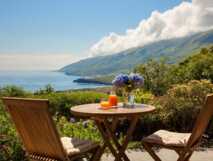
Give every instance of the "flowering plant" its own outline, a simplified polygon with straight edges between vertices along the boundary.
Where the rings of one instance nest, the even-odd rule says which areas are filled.
[[[121,74],[115,77],[115,78],[112,82],[112,83],[115,88],[122,89],[126,92],[129,93],[138,88],[142,87],[144,83],[144,81],[143,77],[138,74],[132,73],[129,75]]]

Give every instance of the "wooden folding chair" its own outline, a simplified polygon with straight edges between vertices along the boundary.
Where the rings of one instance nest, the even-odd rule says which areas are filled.
[[[193,153],[195,149],[198,145],[199,144],[203,134],[204,133],[213,114],[213,94],[207,96],[205,103],[198,116],[194,127],[192,133],[182,133],[172,132],[164,130],[160,130],[149,136],[144,138],[142,141],[143,146],[155,161],[161,161],[161,159],[157,156],[155,152],[152,148],[154,146],[158,146],[176,151],[179,156],[178,161],[188,161]]]
[[[24,146],[28,156],[32,161],[70,161],[78,159],[87,158],[93,160],[99,145],[95,143],[89,141],[66,137],[60,138],[54,123],[50,114],[48,111],[49,101],[42,99],[32,99],[14,98],[10,98],[6,97],[8,98],[3,98],[3,101],[7,108],[9,112],[19,134]]]

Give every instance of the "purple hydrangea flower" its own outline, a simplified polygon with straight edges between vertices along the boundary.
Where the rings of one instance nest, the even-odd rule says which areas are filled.
[[[124,74],[121,74],[115,77],[115,78],[112,82],[113,85],[117,88],[124,88],[130,90],[130,91],[137,88],[141,87],[143,85],[144,81],[143,77],[138,74],[131,73],[129,76]]]
[[[121,88],[119,87],[124,87],[126,83],[127,84],[129,82],[129,78],[128,75],[121,74],[117,76],[116,76],[114,80],[113,79],[112,84],[116,87]]]
[[[130,80],[135,88],[139,88],[139,87],[143,86],[144,82],[144,81],[143,77],[138,74],[131,73],[129,77]]]
[[[122,77],[124,84],[128,84],[129,83],[129,79],[128,75],[122,75]]]

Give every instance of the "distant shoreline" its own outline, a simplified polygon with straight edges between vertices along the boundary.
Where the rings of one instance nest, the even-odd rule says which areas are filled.
[[[95,84],[108,85],[112,85],[112,84],[108,82],[100,81],[94,79],[88,78],[81,78],[73,80],[73,82],[78,83],[84,83]]]

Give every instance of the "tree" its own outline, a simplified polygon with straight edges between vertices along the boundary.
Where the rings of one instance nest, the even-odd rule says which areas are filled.
[[[134,71],[135,72],[140,73],[144,78],[144,89],[150,91],[154,94],[157,95],[161,95],[165,93],[169,87],[170,85],[169,79],[168,79],[170,71],[172,65],[167,64],[165,61],[165,59],[162,59],[158,61],[156,60],[151,60],[144,64],[142,64],[136,67]]]
[[[202,48],[198,54],[191,56],[187,58],[183,61],[177,64],[170,64],[166,63],[165,59],[162,59],[158,61],[156,60],[151,60],[144,64],[142,64],[136,67],[134,71],[139,73],[143,76],[145,80],[144,85],[144,89],[150,91],[155,95],[163,95],[172,84],[186,83],[190,81],[191,80],[200,80],[205,79],[209,80],[213,83],[213,46],[208,49],[206,48]]]
[[[171,74],[173,77],[173,83],[180,83],[187,82],[194,79],[194,80],[198,80],[205,79],[211,80],[212,83],[213,81],[213,52],[212,50],[213,46],[208,49],[204,48],[202,48],[199,54],[192,56],[189,57],[182,62],[179,63],[173,70]]]
[[[53,87],[49,84],[48,84],[43,88],[41,88],[34,93],[36,95],[45,94],[49,94],[54,92],[55,91]]]

